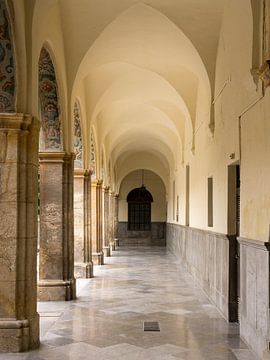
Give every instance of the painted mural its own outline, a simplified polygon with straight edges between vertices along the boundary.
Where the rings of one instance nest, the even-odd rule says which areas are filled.
[[[76,102],[74,106],[73,117],[74,115],[74,145],[75,161],[74,166],[77,168],[82,168],[83,164],[82,157],[82,150],[83,152],[82,144],[82,140],[81,121],[80,108],[78,103]]]
[[[14,53],[12,41],[12,34],[11,27],[7,5],[5,0],[0,0],[0,112],[15,112],[15,68]]]
[[[92,172],[92,178],[95,179],[96,177],[96,160],[95,143],[93,133],[94,132],[91,132],[90,143],[90,168]]]
[[[48,52],[45,48],[42,48],[39,60],[39,95],[41,118],[41,127],[40,146],[40,150],[45,151],[60,151],[63,149],[62,146],[61,125],[59,117],[59,107],[57,90],[57,85],[54,67],[50,56]]]

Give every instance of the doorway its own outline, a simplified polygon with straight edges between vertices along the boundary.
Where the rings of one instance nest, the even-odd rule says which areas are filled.
[[[240,184],[241,186],[240,177],[240,167],[238,163],[228,166],[228,228],[229,250],[229,307],[228,311],[229,315],[229,322],[239,322],[239,317],[238,315],[239,311],[240,289],[240,253],[239,244],[237,239],[240,234]]]

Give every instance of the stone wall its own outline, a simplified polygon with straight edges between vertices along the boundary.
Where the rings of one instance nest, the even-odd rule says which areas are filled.
[[[270,337],[269,336],[269,248],[270,244],[258,241],[241,238],[239,239],[240,247],[240,271],[241,281],[240,304],[240,335],[252,348],[261,358],[264,351],[267,349]]]
[[[166,222],[151,222],[151,231],[128,231],[128,222],[118,222],[118,228],[119,246],[127,245],[131,246],[131,245],[154,246],[166,246]]]
[[[226,235],[220,234],[187,227],[174,224],[167,223],[167,233],[166,238],[168,249],[178,258],[181,263],[192,275],[197,283],[217,307],[227,320],[229,317],[229,241]]]

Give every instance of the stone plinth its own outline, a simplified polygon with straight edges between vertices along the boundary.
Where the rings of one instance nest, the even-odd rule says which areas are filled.
[[[217,307],[226,319],[229,320],[229,285],[230,279],[229,256],[229,241],[226,235],[179,225],[166,223],[166,228],[167,232],[166,237],[167,246],[170,251],[174,253],[181,263],[192,275],[197,285],[201,287],[210,299]]]
[[[1,274],[0,281],[0,352],[18,352],[33,349],[39,347],[39,317],[36,306],[37,298],[37,217],[38,155],[39,121],[28,115],[16,114],[0,114],[0,217],[1,221],[0,234],[0,270]]]
[[[74,247],[75,269],[75,274],[76,278],[89,278],[93,276],[92,250],[91,247],[90,227],[91,189],[91,173],[87,170],[79,169],[75,169],[74,174]]]
[[[74,175],[73,166],[73,154],[67,154],[63,152],[39,153],[40,165],[40,259],[38,291],[38,297],[40,301],[50,301],[71,300],[76,297],[76,288],[74,276],[74,237],[73,226],[74,222],[73,215],[73,179]]]
[[[102,246],[102,188],[102,181],[95,180],[91,182],[91,231],[92,253],[92,260],[95,265],[104,265],[104,256]]]
[[[240,317],[240,335],[257,354],[262,359],[263,354],[267,355],[267,350],[270,339],[269,325],[270,321],[269,316],[269,268],[270,264],[269,259],[270,242],[265,243],[261,241],[239,238],[240,248]]]

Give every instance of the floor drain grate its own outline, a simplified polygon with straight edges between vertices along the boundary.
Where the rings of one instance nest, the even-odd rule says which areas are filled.
[[[145,321],[144,324],[144,331],[160,331],[160,329],[159,322],[155,321],[149,322],[151,321]]]

